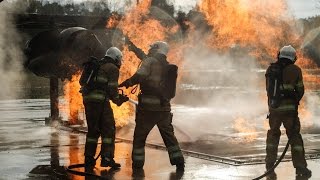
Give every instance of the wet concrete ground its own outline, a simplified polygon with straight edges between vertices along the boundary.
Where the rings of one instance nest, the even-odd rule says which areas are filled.
[[[49,101],[45,99],[43,100],[26,100],[18,100],[0,101],[0,160],[1,164],[0,169],[0,179],[8,180],[17,179],[70,179],[79,180],[85,178],[65,173],[65,167],[71,164],[83,163],[83,154],[85,138],[85,133],[75,132],[70,128],[58,124],[54,127],[49,127],[44,125],[44,118],[48,116],[49,112]],[[132,145],[126,141],[118,140],[116,144],[116,150],[115,154],[116,160],[121,163],[122,167],[120,171],[113,171],[107,168],[99,168],[100,160],[97,161],[97,166],[95,173],[111,179],[162,179],[220,179],[227,180],[231,179],[240,180],[251,179],[260,175],[265,171],[263,164],[235,166],[197,158],[186,155],[186,169],[184,174],[176,173],[175,167],[171,166],[166,151],[149,147],[146,148],[146,163],[143,172],[132,172],[131,167],[131,151]],[[183,141],[182,146],[186,149],[208,153],[234,159],[241,157],[246,160],[258,156],[264,157],[262,132],[258,131],[257,141],[247,142],[241,141],[242,147],[238,143],[233,145],[227,146],[220,142],[224,140],[238,138],[243,135],[236,133],[223,137],[217,131],[215,135],[211,134],[208,136],[199,135],[203,141],[193,141],[193,137],[185,137],[189,135],[185,128],[179,130],[179,108],[175,108],[176,119],[175,123],[177,136],[180,141],[190,138],[189,141]],[[280,163],[276,171],[279,179],[295,179],[295,172],[293,167],[291,161]],[[303,134],[305,141],[307,152],[318,152],[319,148],[319,134]],[[320,159],[308,159],[309,168],[313,171],[313,176],[309,179],[320,179]],[[133,126],[129,124],[126,128],[121,129],[117,135],[127,138],[132,137],[132,132]],[[157,131],[154,129],[147,141],[158,144],[162,143],[157,136]],[[219,141],[221,148],[216,151],[212,148]],[[198,149],[195,145],[191,146],[192,142],[197,142]],[[247,152],[246,146],[250,146],[251,151]],[[282,145],[286,138],[282,138]],[[244,158],[249,155],[251,158]],[[318,153],[310,153],[315,155]],[[187,108],[180,108],[184,110]]]

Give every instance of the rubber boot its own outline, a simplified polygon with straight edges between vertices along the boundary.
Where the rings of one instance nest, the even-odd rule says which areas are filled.
[[[95,159],[93,158],[95,157],[89,156],[85,156],[85,168],[86,168],[90,169],[95,167],[96,163]]]
[[[270,172],[266,177],[267,180],[273,180],[277,179],[277,176],[275,172],[274,171],[273,169],[271,172],[270,170]],[[273,167],[274,163],[267,163],[266,166],[266,173],[268,171]]]
[[[132,171],[132,178],[133,180],[138,179],[136,180],[140,179],[144,179],[145,175],[144,169],[142,168],[133,168]]]
[[[181,164],[176,164],[176,171],[178,171],[183,172],[185,167],[185,164],[183,163],[179,163]]]
[[[312,173],[310,169],[309,171],[309,169],[305,167],[306,168],[296,168],[296,176],[300,176],[307,177],[308,178],[312,176]]]
[[[115,162],[114,159],[111,159],[106,157],[102,157],[101,160],[101,167],[110,167],[116,169],[120,168],[121,166],[120,164]]]

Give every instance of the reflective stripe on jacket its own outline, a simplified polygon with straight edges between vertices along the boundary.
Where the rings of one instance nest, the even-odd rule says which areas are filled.
[[[130,86],[137,84],[141,84],[141,93],[139,96],[139,102],[138,109],[142,110],[153,111],[170,111],[171,109],[170,100],[161,99],[159,94],[156,93],[159,91],[160,84],[162,80],[163,72],[164,65],[168,65],[167,57],[161,54],[157,54],[152,57],[147,57],[149,58],[144,59],[140,67],[134,75],[130,79],[126,80]]]
[[[102,102],[109,99],[113,100],[117,98],[119,98],[118,91],[118,85],[119,71],[118,67],[111,63],[106,63],[102,65],[101,66],[94,81],[94,89],[87,94],[86,93],[83,97],[84,101],[87,101]]]
[[[269,107],[270,111],[285,112],[293,111],[297,111],[298,104],[304,94],[304,87],[302,73],[301,69],[296,65],[294,64],[288,64],[283,70],[283,77],[282,75],[283,81],[283,86],[280,86],[280,89],[287,94],[290,94],[290,96],[283,97],[281,101],[280,106],[277,108],[273,108]]]

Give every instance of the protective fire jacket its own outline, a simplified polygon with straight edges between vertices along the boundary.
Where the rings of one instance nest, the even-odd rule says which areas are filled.
[[[297,111],[298,106],[299,102],[303,96],[304,94],[304,87],[302,73],[301,69],[296,65],[294,64],[290,64],[283,68],[283,77],[282,75],[283,81],[283,86],[280,86],[280,90],[287,94],[280,102],[280,106],[277,108],[273,108],[269,107],[270,112],[284,112]],[[268,88],[268,83],[267,86]]]
[[[160,83],[162,82],[163,74],[163,69],[165,65],[169,65],[165,55],[160,54],[156,54],[152,57],[144,59],[140,67],[135,74],[124,82],[127,86],[132,86],[139,83],[141,87],[141,91],[138,98],[139,102],[138,109],[152,111],[171,111],[170,99],[163,99],[158,92],[159,92]]]
[[[102,64],[99,69],[97,75],[94,79],[92,87],[91,86],[92,90],[87,94],[83,95],[83,100],[86,102],[102,102],[106,101],[111,100],[115,103],[116,103],[120,101],[118,91],[119,68],[115,65],[112,63],[109,62]]]

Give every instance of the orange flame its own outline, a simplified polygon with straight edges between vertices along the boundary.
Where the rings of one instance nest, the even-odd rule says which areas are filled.
[[[117,26],[119,22],[119,18],[120,18],[118,15],[114,14],[108,19],[107,23],[106,28],[113,28]]]
[[[79,80],[81,75],[79,71],[77,74],[73,75],[70,81],[68,80],[66,80],[64,87],[64,98],[67,102],[68,106],[68,108],[65,108],[69,110],[69,124],[79,124],[79,118],[78,120],[79,112],[82,108],[83,110],[83,102],[82,97],[79,91],[81,86],[80,87]]]
[[[81,85],[80,87],[79,80],[81,75],[79,71],[79,73],[75,75],[73,75],[71,80],[66,82],[64,86],[64,98],[66,99],[68,107],[63,107],[63,109],[67,109],[69,112],[69,124],[79,124],[79,114],[80,110],[83,110],[83,101],[81,93],[79,92]],[[111,107],[112,106],[117,127],[122,127],[127,124],[130,117],[132,117],[134,110],[133,106],[129,103],[125,103],[120,107],[116,106],[115,104],[111,103]]]
[[[154,20],[148,20],[145,23],[142,19],[144,15],[148,12],[148,8],[150,7],[151,1],[147,0],[142,2],[125,16],[121,22],[114,22],[116,18],[112,18],[108,21],[108,25],[112,23],[113,26],[118,25],[118,28],[122,30],[124,34],[126,34],[135,45],[142,49],[146,51],[150,42],[154,39],[159,40],[162,34],[159,30],[155,33],[146,33],[145,30],[153,29],[154,30],[161,26]],[[124,47],[123,51],[124,57],[124,62],[120,70],[120,75],[119,82],[122,82],[133,75],[136,71],[141,61],[136,56],[134,53],[129,51],[127,47]],[[129,103],[124,103],[122,106],[118,107],[116,105],[112,104],[117,121],[120,126],[126,125],[130,117],[133,117],[134,113],[134,106]],[[136,100],[137,98],[136,96],[139,91],[137,90],[135,94],[131,93],[132,88],[126,89],[123,88],[124,94],[128,95],[129,98]]]
[[[233,127],[236,131],[242,134],[243,134],[244,140],[246,142],[250,142],[254,141],[257,137],[256,129],[254,125],[255,124],[253,124],[247,120],[241,117],[239,117],[235,119]]]
[[[246,0],[202,0],[199,4],[199,10],[204,14],[209,25],[211,25],[213,29],[206,38],[207,45],[213,49],[219,50],[223,52],[228,51],[235,43],[241,47],[249,49],[250,54],[257,58],[260,64],[265,66],[276,57],[276,55],[280,47],[284,45],[291,44],[296,47],[299,47],[302,43],[303,39],[297,30],[295,20],[289,16],[287,9],[287,5],[285,0],[256,1]],[[316,75],[311,73],[306,70],[303,71],[305,86],[307,90],[319,88],[320,78]],[[298,60],[296,64],[303,68],[316,68],[316,64],[304,56],[299,48],[297,51]],[[235,122],[235,128],[240,132],[253,132],[255,131],[245,119],[241,118],[237,118]],[[310,120],[311,112],[307,110],[307,109],[303,102],[300,108],[300,115],[310,124]]]
[[[199,10],[204,13],[208,22],[213,28],[213,30],[207,39],[207,43],[209,46],[222,51],[228,50],[232,45],[236,44],[250,49],[250,54],[261,60],[260,62],[262,65],[266,65],[275,58],[278,51],[281,46],[289,44],[298,47],[302,44],[303,40],[296,27],[296,21],[290,17],[287,11],[287,6],[286,1],[282,0],[259,1],[241,0],[202,0],[199,6]],[[314,68],[317,66],[311,60],[304,57],[303,56],[300,50],[298,50],[298,59],[297,64],[303,67]],[[265,55],[269,56],[269,59],[264,59]]]
[[[181,43],[179,38],[173,38],[169,36],[176,33],[180,30],[179,25],[166,25],[165,20],[160,20],[153,16],[151,12],[164,13],[162,10],[154,9],[150,9],[151,4],[151,0],[144,0],[135,7],[130,11],[122,18],[121,22],[113,23],[116,17],[111,17],[107,24],[118,24],[117,28],[122,30],[123,33],[130,38],[131,41],[139,48],[146,52],[148,51],[149,47],[153,42],[158,41],[165,41],[169,42],[170,46],[170,51],[168,56],[168,60],[177,64],[181,62],[182,58],[182,50]],[[124,62],[128,62],[132,63],[136,65],[133,69],[135,72],[137,65],[142,61],[138,59],[134,54],[127,51],[127,47],[124,50],[125,57]],[[123,73],[132,72],[132,67],[124,68],[122,70]]]
[[[179,30],[179,26],[174,26],[169,28],[165,27],[160,21],[153,18],[148,15],[150,6],[151,4],[151,0],[145,0],[140,3],[130,11],[119,22],[119,18],[115,16],[109,19],[106,26],[110,28],[117,26],[118,29],[121,29],[124,34],[129,37],[132,42],[146,53],[149,48],[150,44],[156,41],[163,40],[167,40],[169,34],[175,33]],[[119,82],[122,82],[133,75],[136,71],[138,67],[141,62],[133,52],[129,51],[127,47],[124,47],[123,51],[124,57],[124,62],[120,70],[120,77]],[[121,107],[117,107],[114,105],[112,105],[115,115],[118,119],[117,123],[121,126],[127,123],[128,119],[127,117],[132,117],[134,114],[134,106],[129,103],[124,103]],[[182,56],[182,50],[177,45],[173,44],[170,49],[177,49],[177,51],[172,50],[168,56],[170,61],[179,62]],[[131,92],[132,88],[127,89],[123,89],[124,93],[132,99],[136,100],[139,89],[133,94]]]
[[[302,41],[299,34],[295,29],[295,21],[287,15],[287,5],[285,0],[256,1],[246,0],[202,0],[199,4],[198,9],[204,14],[206,19],[213,29],[208,36],[203,36],[203,42],[210,48],[224,52],[229,50],[235,44],[250,49],[250,54],[258,58],[262,65],[267,65],[268,62],[275,58],[278,48],[289,43],[298,46]],[[170,41],[170,36],[179,30],[178,26],[168,27],[155,18],[150,15],[151,0],[144,0],[128,12],[120,21],[119,17],[115,15],[108,20],[106,27],[111,28],[116,27],[122,30],[125,35],[129,37],[134,44],[146,53],[150,44],[155,41],[161,40]],[[172,62],[181,65],[184,50],[189,47],[193,47],[199,43],[194,41],[193,33],[198,30],[196,26],[189,22],[185,22],[190,27],[183,44],[174,40],[169,43],[171,47],[168,58]],[[121,69],[120,82],[132,76],[141,61],[131,52],[125,47],[123,51],[124,55],[124,63]],[[120,107],[112,105],[117,121],[118,126],[124,125],[134,112],[134,107],[127,102]],[[298,59],[297,64],[303,67],[309,67],[314,68],[315,64],[310,60],[302,56],[302,52],[298,51]],[[307,82],[318,83],[319,81],[318,77],[305,72],[304,77]],[[131,89],[125,89],[124,91],[131,99],[136,99],[136,94],[130,94]],[[245,125],[241,119],[237,122],[241,125]],[[267,56],[270,59],[263,59]]]

